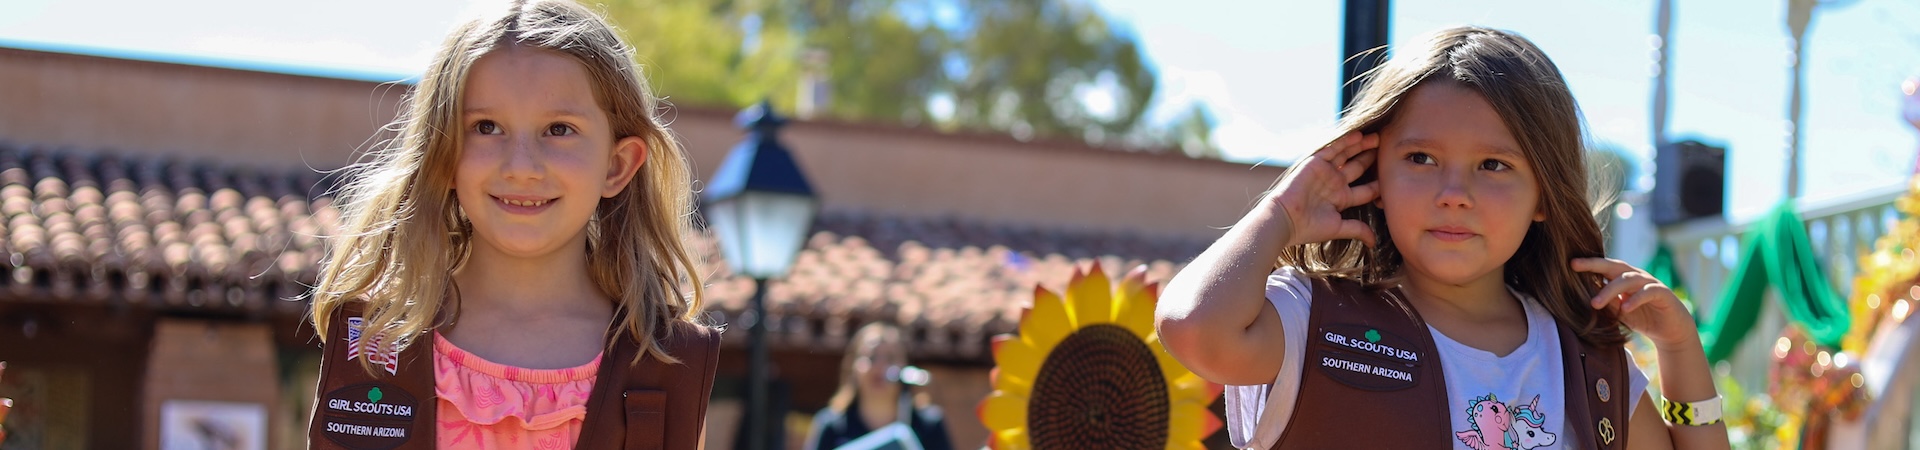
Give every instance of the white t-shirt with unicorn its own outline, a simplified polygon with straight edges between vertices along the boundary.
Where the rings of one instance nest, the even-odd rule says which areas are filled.
[[[1564,441],[1572,438],[1564,411],[1564,380],[1559,337],[1552,315],[1534,301],[1514,293],[1523,303],[1529,330],[1526,342],[1505,357],[1461,344],[1429,327],[1438,351],[1447,387],[1456,450],[1510,449],[1514,450],[1575,448]],[[1302,375],[1312,290],[1305,276],[1291,268],[1281,268],[1268,277],[1266,296],[1281,317],[1287,346],[1281,369],[1273,385],[1227,386],[1225,390],[1228,433],[1234,447],[1268,449],[1277,442],[1293,415]],[[1629,415],[1649,382],[1637,366],[1630,373],[1628,387],[1620,398],[1633,402]]]

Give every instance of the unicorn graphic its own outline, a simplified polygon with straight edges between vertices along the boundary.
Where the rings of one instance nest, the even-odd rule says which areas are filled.
[[[1546,415],[1538,410],[1539,396],[1535,396],[1528,405],[1510,406],[1498,400],[1496,396],[1491,394],[1475,397],[1467,409],[1471,430],[1457,432],[1455,437],[1468,447],[1477,450],[1526,450],[1551,445],[1556,441],[1557,436],[1546,431],[1544,426]]]
[[[1539,396],[1537,394],[1529,404],[1512,408],[1513,418],[1512,423],[1505,440],[1505,445],[1514,450],[1524,450],[1551,445],[1556,441],[1557,436],[1544,430],[1545,414],[1538,411]]]

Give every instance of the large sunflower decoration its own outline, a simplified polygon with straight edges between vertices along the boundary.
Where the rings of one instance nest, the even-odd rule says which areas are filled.
[[[1223,388],[1198,377],[1167,354],[1154,329],[1153,320],[1159,285],[1145,282],[1145,268],[1136,269],[1115,286],[1096,264],[1083,274],[1077,268],[1063,296],[1037,286],[1031,306],[1023,312],[1017,335],[995,336],[992,347],[996,366],[991,375],[994,390],[976,410],[992,434],[991,447],[998,449],[1202,449],[1201,440],[1221,428],[1221,421],[1207,409]]]

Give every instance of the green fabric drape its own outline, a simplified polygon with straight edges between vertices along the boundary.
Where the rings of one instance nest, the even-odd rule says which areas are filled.
[[[1645,267],[1648,273],[1665,284],[1679,296],[1681,300],[1688,305],[1691,311],[1692,305],[1691,294],[1687,291],[1685,282],[1678,271],[1671,251],[1668,246],[1663,243],[1658,246],[1652,259]],[[1699,323],[1697,315],[1694,322]]]
[[[1776,288],[1789,319],[1804,328],[1817,344],[1838,347],[1850,324],[1849,313],[1843,297],[1834,291],[1814,251],[1801,219],[1795,211],[1791,200],[1776,207],[1753,226],[1745,235],[1740,250],[1740,263],[1732,272],[1709,316],[1699,319],[1703,342],[1709,361],[1725,360],[1753,328],[1768,287]],[[1649,264],[1649,272],[1672,286],[1678,286],[1680,281],[1672,266],[1672,257],[1664,246],[1656,252],[1655,261]]]

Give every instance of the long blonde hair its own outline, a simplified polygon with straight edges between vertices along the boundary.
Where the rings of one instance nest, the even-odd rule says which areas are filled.
[[[1504,264],[1505,283],[1539,300],[1556,319],[1572,328],[1583,339],[1604,344],[1624,342],[1625,337],[1616,316],[1584,306],[1605,279],[1571,270],[1571,258],[1604,256],[1604,238],[1593,215],[1594,200],[1582,151],[1587,148],[1577,105],[1558,67],[1533,43],[1514,33],[1481,27],[1455,27],[1431,34],[1423,47],[1410,49],[1367,75],[1358,97],[1336,127],[1340,136],[1352,131],[1378,133],[1390,123],[1400,102],[1418,86],[1428,83],[1455,83],[1478,92],[1494,107],[1532,168],[1541,193],[1540,210],[1547,220],[1531,224],[1517,252]],[[1371,203],[1343,210],[1343,217],[1365,221],[1381,240],[1371,249],[1352,239],[1302,245],[1284,249],[1276,264],[1301,268],[1309,272],[1351,278],[1377,288],[1391,282],[1403,266],[1402,258],[1389,236],[1384,211]]]
[[[579,5],[559,0],[517,1],[503,15],[464,23],[448,37],[419,83],[408,93],[402,115],[384,129],[399,135],[370,151],[368,158],[345,169],[349,181],[340,191],[341,229],[332,237],[313,296],[311,321],[323,340],[328,334],[329,317],[347,302],[364,302],[365,334],[362,345],[383,341],[403,348],[428,330],[452,320],[441,313],[444,300],[457,297],[449,277],[468,257],[473,230],[452,195],[454,167],[460,154],[462,98],[469,69],[485,54],[507,46],[543,49],[572,57],[586,69],[598,104],[607,111],[615,140],[640,136],[648,146],[648,160],[621,193],[601,200],[588,227],[587,255],[590,279],[603,294],[615,300],[619,328],[640,344],[639,359],[651,356],[672,364],[679,361],[664,351],[655,339],[673,331],[672,321],[694,322],[702,306],[702,282],[682,238],[691,230],[694,202],[685,150],[658,115],[660,105],[634,61],[633,51],[602,17]]]

